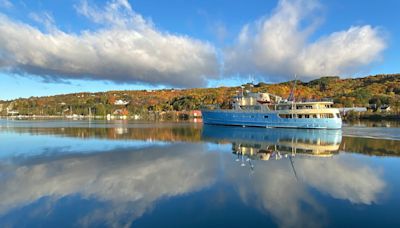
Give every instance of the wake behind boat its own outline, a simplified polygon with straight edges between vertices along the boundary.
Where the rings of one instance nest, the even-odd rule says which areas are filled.
[[[203,123],[207,124],[226,125],[248,126],[274,128],[295,128],[318,129],[340,129],[342,126],[342,122],[338,107],[333,109],[333,101],[329,100],[323,100],[295,101],[292,90],[291,94],[288,99],[282,99],[282,97],[268,93],[254,93],[248,92],[245,94],[242,89],[242,93],[234,97],[231,103],[232,109],[224,109],[209,107],[202,108]]]

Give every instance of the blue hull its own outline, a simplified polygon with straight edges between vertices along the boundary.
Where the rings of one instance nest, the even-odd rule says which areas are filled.
[[[302,118],[295,118],[291,119],[287,118],[280,118],[277,113],[273,112],[251,112],[227,110],[202,110],[203,123],[207,124],[222,125],[245,126],[259,127],[274,128],[292,128],[315,129],[341,129],[342,125],[342,121],[341,118],[308,118],[310,119]]]

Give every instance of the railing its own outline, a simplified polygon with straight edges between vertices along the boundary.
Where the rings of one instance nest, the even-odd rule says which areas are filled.
[[[333,99],[329,98],[323,98],[321,99],[303,99],[296,101],[299,102],[333,102]]]

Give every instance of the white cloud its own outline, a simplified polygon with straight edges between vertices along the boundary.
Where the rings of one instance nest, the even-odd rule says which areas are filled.
[[[48,12],[36,13],[32,12],[27,16],[30,18],[34,21],[45,26],[45,28],[49,30],[56,29],[55,23],[54,19],[50,13]]]
[[[160,31],[138,14],[132,11],[131,7],[126,0],[115,0],[110,2],[102,9],[92,7],[84,0],[81,5],[75,6],[81,14],[104,26],[96,31],[83,31],[78,34],[67,33],[55,28],[46,33],[30,25],[12,20],[4,15],[0,15],[0,67],[13,71],[37,75],[51,80],[74,79],[80,79],[85,78],[92,79],[109,80],[117,82],[160,84],[176,86],[200,86],[205,85],[208,78],[214,78],[218,76],[219,66],[216,55],[216,50],[212,45],[186,36],[176,35]]]
[[[146,22],[141,15],[134,13],[128,1],[126,0],[115,0],[108,2],[104,10],[92,6],[86,1],[88,0],[83,0],[80,4],[75,7],[79,13],[89,18],[97,23],[108,24],[108,25],[125,27],[128,26],[142,26],[147,27]]]
[[[107,80],[116,82],[139,83],[185,87],[205,86],[207,82],[220,79],[219,70],[221,66],[217,57],[220,50],[209,43],[182,35],[173,34],[157,29],[152,22],[134,11],[127,0],[111,0],[103,7],[92,5],[84,0],[75,7],[78,13],[99,24],[100,29],[70,33],[65,32],[57,28],[53,19],[48,13],[41,15],[33,13],[29,16],[35,21],[44,24],[48,31],[43,31],[28,24],[19,22],[0,14],[0,69],[31,75],[37,75],[47,80],[82,79]],[[380,59],[380,55],[386,46],[379,29],[370,25],[352,26],[346,30],[336,32],[315,38],[315,32],[322,19],[318,16],[321,6],[316,0],[280,0],[277,7],[270,16],[264,17],[257,21],[243,26],[233,45],[222,50],[224,75],[240,75],[246,77],[250,74],[260,76],[273,81],[280,81],[292,78],[297,73],[304,81],[324,75],[350,75],[365,70],[372,63]],[[227,31],[223,23],[216,23],[214,31],[220,43],[227,37]],[[0,0],[3,5],[10,1]]]
[[[368,25],[362,26],[353,26],[346,30],[332,33],[312,41],[310,37],[320,23],[320,17],[316,16],[321,7],[316,1],[290,0],[281,0],[272,15],[261,19],[254,23],[245,25],[238,36],[235,44],[224,51],[225,61],[225,74],[254,74],[268,77],[280,74],[281,78],[267,78],[271,80],[278,81],[290,78],[296,73],[306,80],[325,75],[335,75],[352,74],[358,72],[379,58],[386,45],[378,29]]]
[[[224,42],[228,35],[228,31],[224,23],[220,22],[217,22],[213,24],[211,28],[212,31],[215,35],[217,39],[220,43],[222,43]]]

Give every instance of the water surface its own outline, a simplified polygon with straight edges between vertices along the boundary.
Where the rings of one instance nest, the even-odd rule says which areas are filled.
[[[194,123],[139,123],[123,121],[30,121],[0,120],[0,227],[91,227],[95,226],[172,227],[250,227],[279,227],[400,226],[400,219],[397,215],[400,208],[400,182],[398,176],[400,172],[400,129],[391,125],[348,124],[341,130],[300,130],[205,126]]]

